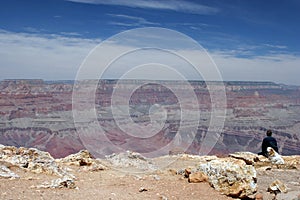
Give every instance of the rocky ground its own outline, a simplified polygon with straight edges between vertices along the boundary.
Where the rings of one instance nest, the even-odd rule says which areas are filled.
[[[283,157],[285,164],[272,164],[268,159],[249,153],[238,153],[222,158],[214,156],[195,156],[183,154],[181,155],[165,156],[153,159],[148,159],[137,153],[131,152],[126,152],[109,156],[105,159],[94,159],[86,150],[61,159],[53,159],[48,153],[33,149],[0,146],[0,199],[119,199],[192,199],[223,200],[236,198],[253,199],[299,199],[300,189],[300,156],[291,156]],[[278,179],[271,192],[267,191],[271,184]]]
[[[28,173],[20,173],[22,178],[13,180],[3,179],[0,184],[1,199],[77,199],[96,199],[94,200],[103,199],[179,199],[218,199],[220,200],[231,199],[217,192],[206,183],[194,184],[189,184],[186,180],[182,180],[177,176],[172,176],[168,174],[160,174],[159,176],[144,175],[140,178],[131,175],[121,174],[113,170],[83,173],[76,170],[75,174],[77,178],[76,183],[78,189],[53,189],[35,188],[34,186],[39,185],[46,180],[50,181],[56,177],[44,176]],[[143,188],[148,191],[142,191]],[[156,179],[158,176],[159,180]]]

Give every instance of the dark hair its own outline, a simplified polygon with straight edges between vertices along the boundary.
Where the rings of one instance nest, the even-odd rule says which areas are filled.
[[[272,136],[272,131],[271,130],[267,130],[266,135],[268,136]]]

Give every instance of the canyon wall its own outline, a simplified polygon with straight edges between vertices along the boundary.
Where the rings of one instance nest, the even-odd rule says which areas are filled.
[[[129,80],[119,83],[115,80],[100,80],[95,91],[95,99],[90,100],[96,112],[97,119],[87,117],[90,108],[78,108],[72,104],[73,87],[83,87],[87,85],[74,85],[74,81],[13,80],[3,80],[0,84],[0,143],[6,145],[34,147],[50,152],[54,157],[63,157],[84,148],[88,140],[93,143],[92,139],[81,140],[85,133],[74,123],[73,110],[83,113],[82,121],[76,121],[82,126],[89,128],[96,126],[101,128],[100,134],[95,128],[93,134],[99,134],[99,147],[102,154],[111,154],[114,150],[108,145],[114,145],[118,147],[144,153],[157,151],[176,139],[178,146],[174,145],[174,151],[184,151],[188,153],[198,154],[203,145],[212,120],[211,111],[214,105],[211,101],[210,92],[219,92],[221,82],[213,82],[193,81],[189,82],[196,96],[199,105],[196,111],[193,104],[188,108],[193,116],[199,114],[200,118],[190,118],[182,129],[181,122],[182,117],[181,108],[183,100],[187,106],[190,100],[189,93],[185,95],[186,85],[179,81],[158,81],[154,83],[137,80]],[[226,97],[226,116],[224,126],[221,133],[216,139],[216,143],[210,154],[224,154],[239,151],[250,151],[255,153],[260,151],[261,143],[267,129],[273,130],[274,136],[278,141],[280,153],[287,155],[300,154],[300,87],[282,85],[269,82],[224,82]],[[114,116],[111,106],[112,95],[117,85],[122,92],[113,97],[122,100],[130,88],[136,88],[129,98],[129,114],[132,121],[137,124],[146,127],[156,119],[161,128],[157,133],[150,137],[142,138],[128,133],[132,131],[143,135],[143,130],[133,126],[126,125],[127,116]],[[184,95],[184,99],[179,99],[167,85],[171,85]],[[121,110],[127,107],[115,100],[117,109]],[[197,123],[196,131],[192,131],[192,126]],[[180,144],[188,144],[181,149]],[[89,95],[88,91],[81,95]],[[118,126],[123,123],[122,129]],[[100,141],[109,141],[109,143]],[[164,119],[161,123],[160,119]]]

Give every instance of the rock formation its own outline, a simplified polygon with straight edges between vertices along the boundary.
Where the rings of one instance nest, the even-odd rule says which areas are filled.
[[[0,144],[28,147],[34,147],[49,152],[55,158],[61,158],[86,148],[79,137],[83,135],[75,126],[72,112],[78,108],[72,106],[72,95],[74,81],[13,80],[5,80],[0,83]],[[266,82],[240,82],[224,82],[227,98],[226,108],[227,112],[224,129],[211,154],[223,154],[243,151],[260,152],[261,142],[267,129],[272,129],[279,145],[281,155],[292,155],[299,154],[300,150],[299,122],[300,118],[300,98],[299,87],[295,87]],[[183,84],[179,81],[161,81],[156,84],[147,84],[140,87],[132,94],[130,101],[130,116],[135,123],[142,124],[150,123],[149,110],[154,105],[161,105],[167,112],[167,119],[162,131],[154,137],[144,141],[129,136],[121,131],[115,122],[110,105],[113,90],[117,82],[116,80],[100,80],[96,92],[95,106],[98,118],[98,122],[86,120],[81,122],[86,125],[99,123],[105,131],[105,135],[114,145],[137,152],[152,152],[170,143],[178,131],[180,123],[180,106],[178,100],[171,90],[163,86],[168,83],[184,92]],[[198,154],[210,124],[211,101],[206,83],[202,81],[191,81],[190,83],[193,88],[198,99],[201,113],[200,123],[195,135],[189,136],[189,130],[180,133],[183,142],[194,136],[192,143],[187,150],[179,146],[180,152]],[[125,90],[142,84],[142,80],[127,80],[121,87]],[[99,150],[104,155],[112,153],[107,143],[99,144]],[[220,83],[209,83],[217,87]],[[184,101],[189,101],[189,94]],[[171,149],[170,153],[178,152]],[[83,113],[88,112],[83,109]]]
[[[141,170],[143,170],[148,171],[146,170],[152,171],[157,170],[157,166],[156,166],[148,159],[143,156],[139,153],[130,151],[127,151],[122,153],[116,154],[115,153],[105,157],[114,167],[121,167],[125,168],[128,167],[132,167]]]
[[[95,159],[88,150],[82,150],[77,153],[73,154],[72,154],[64,158],[59,159],[55,160],[59,163],[63,163],[67,165],[69,165],[82,166],[84,171],[96,171],[103,170],[107,169],[107,166],[103,165],[103,164],[99,159]]]
[[[10,164],[10,165],[19,167],[26,170],[37,173],[44,173],[58,176],[62,177],[67,175],[72,177],[72,175],[68,173],[65,169],[61,167],[56,163],[54,158],[47,152],[41,151],[37,149],[33,148],[26,148],[22,147],[18,148],[13,146],[5,146],[1,145],[0,148],[0,161],[3,161]]]
[[[237,198],[247,198],[252,195],[257,191],[257,184],[256,186],[257,179],[256,172],[255,168],[251,165],[247,165],[243,160],[238,160],[230,158],[221,159],[213,160],[207,163],[200,164],[199,170],[206,174],[209,178],[208,179],[210,184],[218,191],[226,195]]]

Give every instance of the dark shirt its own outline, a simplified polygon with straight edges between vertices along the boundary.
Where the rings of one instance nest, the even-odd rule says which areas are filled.
[[[271,136],[268,136],[264,138],[262,144],[262,151],[263,155],[267,155],[266,156],[268,155],[267,151],[267,147],[272,147],[278,154],[278,148],[276,139]]]

